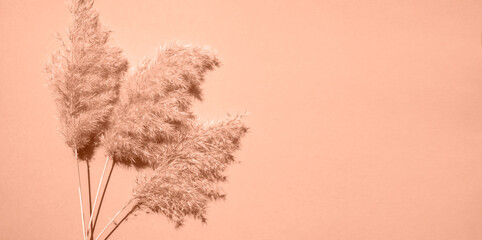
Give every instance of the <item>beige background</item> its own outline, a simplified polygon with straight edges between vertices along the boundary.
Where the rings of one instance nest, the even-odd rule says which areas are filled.
[[[133,67],[143,56],[153,56],[155,49],[165,41],[177,39],[189,43],[208,45],[218,50],[224,66],[209,75],[205,88],[205,101],[195,108],[203,119],[217,119],[228,113],[251,112],[247,121],[251,129],[237,157],[242,163],[229,168],[229,183],[225,185],[228,200],[210,205],[207,226],[191,219],[182,230],[177,230],[161,216],[139,215],[122,225],[112,239],[366,239],[482,240],[482,70],[481,43],[482,3],[478,1],[419,1],[168,1],[100,0],[96,5],[103,21],[114,33],[115,41],[124,49]],[[81,239],[75,166],[71,153],[63,143],[57,131],[54,106],[42,69],[47,55],[58,48],[54,32],[64,32],[70,18],[64,1],[0,0],[0,239]],[[125,202],[132,188],[132,171],[116,169],[102,214],[101,226]],[[103,161],[103,153],[99,151],[93,174],[96,183]]]

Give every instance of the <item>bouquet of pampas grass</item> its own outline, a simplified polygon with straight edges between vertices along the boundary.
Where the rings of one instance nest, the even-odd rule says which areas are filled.
[[[61,133],[68,147],[73,150],[77,166],[83,239],[107,239],[133,212],[160,213],[180,227],[188,216],[206,222],[206,207],[209,202],[224,198],[225,194],[219,184],[226,180],[225,169],[234,162],[234,152],[239,149],[241,139],[248,130],[242,121],[242,114],[222,121],[200,122],[191,109],[194,100],[202,100],[201,86],[207,72],[220,65],[220,61],[209,48],[186,45],[176,42],[166,44],[159,49],[155,59],[142,61],[133,72],[127,73],[128,63],[120,49],[109,44],[109,31],[101,26],[98,15],[93,8],[93,0],[74,0],[70,7],[73,18],[66,41],[60,38],[61,50],[52,54],[46,68],[57,107]],[[138,176],[133,194],[124,206],[94,238],[95,229],[106,190],[115,165],[122,165],[137,171],[143,170]],[[93,159],[94,149],[100,146],[104,147],[107,156],[95,198],[91,194],[89,162]],[[89,221],[84,215],[79,162],[85,162],[87,166],[89,211]],[[123,214],[118,224],[111,224]],[[106,175],[103,190],[101,187]],[[107,170],[109,161],[111,168]]]

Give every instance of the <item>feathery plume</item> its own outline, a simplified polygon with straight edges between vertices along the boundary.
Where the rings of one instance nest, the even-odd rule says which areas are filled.
[[[147,60],[140,64],[134,73],[126,78],[121,87],[121,100],[114,110],[108,131],[105,134],[103,142],[107,152],[116,162],[129,166],[141,167],[152,166],[159,160],[159,146],[176,140],[182,132],[191,131],[193,121],[195,117],[190,109],[195,98],[201,99],[201,85],[204,80],[205,73],[221,63],[209,48],[196,47],[175,42],[164,46],[159,50],[155,59]]]
[[[122,49],[108,45],[110,32],[104,29],[100,24],[98,13],[92,9],[93,0],[74,0],[70,9],[73,16],[73,21],[68,31],[68,39],[70,44],[66,44],[61,40],[62,49],[53,54],[46,68],[49,77],[52,90],[58,110],[58,115],[60,122],[60,129],[66,143],[70,148],[77,149],[80,159],[90,160],[94,148],[107,123],[110,114],[119,95],[120,78],[127,69],[128,64],[126,59],[122,56]]]
[[[224,182],[226,178],[223,173],[227,166],[234,162],[233,154],[240,147],[240,139],[247,133],[247,128],[241,121],[239,116],[226,121],[214,122],[200,125],[196,124],[193,131],[184,134],[176,141],[164,147],[163,156],[164,161],[150,174],[137,179],[137,186],[134,193],[134,198],[139,209],[149,212],[160,213],[175,223],[177,228],[182,225],[186,216],[191,216],[204,222],[206,221],[206,210],[208,202],[220,199],[224,199],[225,195],[222,188],[218,186],[218,182]]]
[[[98,13],[92,9],[94,0],[73,0],[70,10],[74,17],[73,22],[69,28],[67,44],[60,38],[62,49],[53,54],[46,68],[57,107],[61,132],[67,145],[73,149],[76,157],[89,162],[97,144],[101,140],[109,157],[113,161],[95,217],[92,209],[87,232],[85,227],[79,170],[79,193],[84,239],[93,237],[97,219],[114,164],[120,164],[137,168],[152,167],[151,173],[138,177],[136,187],[130,201],[111,220],[96,238],[100,238],[116,217],[133,202],[133,206],[119,223],[123,222],[131,213],[141,210],[165,215],[179,227],[187,216],[206,222],[206,209],[209,202],[226,197],[218,183],[226,181],[225,169],[234,162],[234,152],[240,148],[240,139],[248,132],[239,115],[227,120],[200,124],[191,110],[194,99],[202,100],[201,86],[207,72],[219,66],[220,62],[211,49],[186,45],[175,42],[161,47],[154,59],[142,61],[132,75],[124,76],[128,67],[128,62],[122,55],[122,50],[108,44],[110,33],[100,25]],[[98,189],[99,193],[105,171],[105,166]],[[117,223],[113,230],[108,233],[107,238],[118,228]],[[90,195],[90,175],[88,181]],[[94,211],[98,193],[93,207]]]

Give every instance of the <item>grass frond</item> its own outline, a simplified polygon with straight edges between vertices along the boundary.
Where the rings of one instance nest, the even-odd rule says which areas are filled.
[[[210,48],[196,47],[175,42],[161,47],[154,59],[143,61],[137,68],[134,73],[128,76],[123,83],[121,89],[121,99],[113,114],[111,123],[103,141],[109,155],[113,156],[116,162],[129,166],[142,167],[154,165],[157,161],[152,152],[160,152],[158,144],[167,144],[178,139],[182,133],[192,131],[192,125],[195,117],[191,110],[192,104],[196,97],[200,99],[200,87],[207,71],[221,64]]]
[[[121,77],[127,70],[128,65],[127,61],[123,56],[120,48],[110,46],[108,42],[110,33],[101,26],[97,12],[92,9],[93,0],[73,0],[70,9],[74,19],[68,30],[67,41],[61,41],[61,49],[53,54],[46,67],[47,72],[49,76],[50,84],[57,106],[61,131],[67,145],[74,149],[78,149],[79,156],[88,156],[90,151],[97,142],[104,129],[114,105],[118,98]]]
[[[137,186],[134,193],[134,197],[141,209],[147,212],[161,213],[175,223],[177,227],[181,226],[187,216],[206,222],[206,210],[209,202],[224,198],[225,194],[219,184],[227,179],[223,172],[227,167],[234,162],[234,152],[240,147],[240,139],[244,136],[248,129],[241,121],[240,116],[223,121],[219,121],[203,124],[196,124],[193,131],[185,134],[175,143],[165,146],[160,156],[159,162],[154,171],[137,179]]]
[[[182,225],[186,217],[192,217],[205,222],[207,207],[210,202],[224,198],[225,194],[219,184],[227,180],[224,172],[227,167],[235,162],[234,153],[240,148],[240,141],[248,129],[242,121],[242,115],[229,117],[225,120],[200,123],[191,109],[195,100],[202,100],[202,86],[207,72],[221,65],[212,49],[171,42],[161,47],[154,58],[140,63],[132,74],[127,75],[128,62],[124,57],[121,49],[109,44],[110,32],[101,25],[98,13],[93,10],[93,0],[73,0],[70,9],[74,20],[68,29],[66,40],[59,37],[61,50],[53,53],[46,67],[52,92],[57,106],[60,128],[66,144],[77,152],[80,159],[90,160],[97,145],[102,142],[108,155],[113,159],[114,163],[130,167],[141,168],[150,167],[151,171],[138,177],[132,199],[136,204],[129,213],[140,210],[162,214],[175,223],[177,228]]]

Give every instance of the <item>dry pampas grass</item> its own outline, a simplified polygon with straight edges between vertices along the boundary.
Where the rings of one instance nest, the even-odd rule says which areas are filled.
[[[240,140],[247,131],[247,127],[242,123],[240,117],[236,117],[227,120],[194,126],[193,131],[182,135],[178,140],[165,146],[160,163],[153,172],[138,178],[134,196],[135,201],[138,207],[148,212],[161,213],[174,222],[177,227],[181,226],[186,216],[191,216],[204,222],[207,220],[205,216],[207,204],[211,201],[224,198],[224,193],[218,183],[227,180],[223,172],[227,166],[234,162],[234,152],[239,148]]]
[[[156,165],[160,160],[158,146],[177,140],[182,133],[192,131],[191,126],[195,117],[190,108],[195,97],[200,99],[201,93],[201,85],[204,80],[205,73],[221,63],[209,48],[185,45],[175,42],[164,46],[159,50],[155,59],[145,61],[123,82],[121,90],[121,100],[114,111],[109,129],[106,133],[103,143],[109,155],[113,157],[116,162],[129,166],[143,167]]]
[[[68,31],[68,45],[61,40],[62,49],[52,55],[46,69],[50,79],[50,84],[57,106],[60,129],[67,145],[73,149],[77,150],[81,159],[90,159],[94,145],[105,129],[109,116],[118,98],[120,80],[128,65],[127,61],[122,55],[122,49],[108,45],[110,32],[104,29],[100,24],[98,15],[92,8],[93,0],[73,1],[70,9],[74,19]]]
[[[150,172],[138,176],[131,200],[116,214],[95,239],[99,239],[122,211],[132,205],[128,212],[105,237],[106,240],[130,214],[138,211],[163,214],[179,227],[188,216],[206,222],[207,203],[225,197],[219,183],[226,181],[224,170],[234,162],[234,152],[240,148],[240,140],[247,131],[241,116],[230,117],[224,121],[200,122],[192,111],[193,100],[202,100],[201,86],[207,72],[221,65],[212,49],[173,42],[165,45],[159,49],[154,59],[144,61],[131,73],[127,75],[128,62],[122,55],[122,49],[110,46],[108,42],[110,33],[101,26],[98,15],[93,9],[93,0],[73,0],[71,11],[74,18],[68,32],[68,44],[61,40],[62,49],[52,55],[46,68],[57,107],[61,132],[67,145],[75,151],[76,159],[86,160],[89,191],[90,220],[85,224],[79,167],[78,160],[79,194],[84,240],[94,239],[95,226],[114,165],[123,165],[137,170],[146,169]],[[98,143],[103,143],[107,157],[93,206],[90,188],[89,162]],[[107,179],[101,192],[104,175],[108,172]],[[110,172],[107,168],[110,158],[112,162]],[[98,196],[100,201],[95,215]]]

